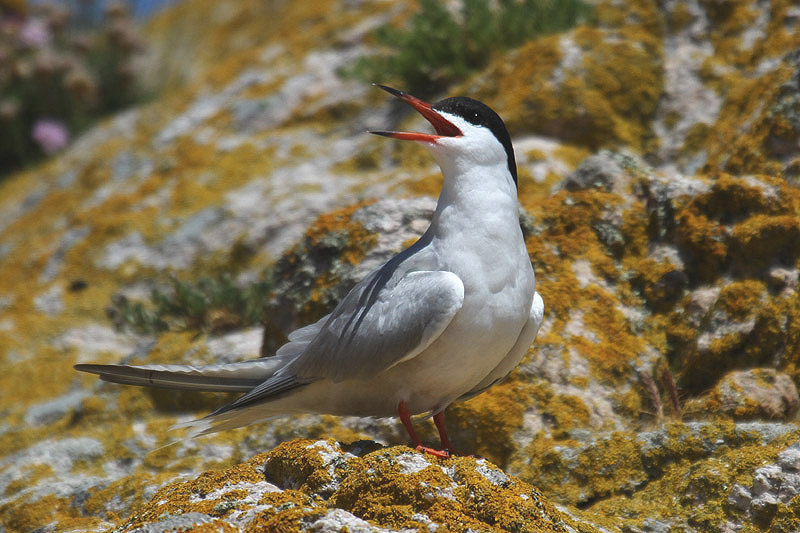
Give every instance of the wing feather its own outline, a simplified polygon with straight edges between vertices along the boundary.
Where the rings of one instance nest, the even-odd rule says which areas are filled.
[[[319,379],[329,379],[336,381],[369,377],[417,355],[431,344],[444,330],[461,307],[464,295],[463,283],[454,273],[439,271],[416,271],[397,276],[396,283],[389,277],[382,285],[376,282],[382,271],[378,269],[352,290],[330,315],[292,336],[295,347],[290,349],[281,348],[277,353],[292,353],[304,344],[304,351],[291,362],[241,397],[210,414],[207,418],[216,419],[228,412],[270,400]],[[310,341],[309,334],[316,328],[318,333]]]
[[[442,271],[412,271],[398,277],[397,281],[378,288],[373,281],[365,284],[363,290],[351,292],[324,324],[302,354],[289,365],[286,370],[304,378],[326,378],[335,381],[370,377],[417,355],[430,345],[446,328],[463,304],[464,285],[454,273]]]

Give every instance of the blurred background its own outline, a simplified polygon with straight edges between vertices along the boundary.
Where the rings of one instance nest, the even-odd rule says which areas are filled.
[[[65,148],[73,138],[100,118],[142,101],[156,88],[144,79],[147,45],[138,27],[168,2],[147,0],[124,2],[88,1],[4,1],[0,6],[0,127],[3,133],[3,141],[0,145],[0,175],[4,175]]]
[[[0,5],[0,128],[4,132],[0,151],[0,177],[63,149],[79,134],[102,117],[154,98],[157,93],[185,82],[193,75],[185,61],[197,45],[191,41],[202,38],[203,17],[169,17],[169,29],[152,19],[178,0],[4,0]],[[395,79],[407,90],[423,97],[432,96],[486,64],[492,55],[541,34],[562,30],[588,18],[589,6],[578,0],[559,2],[500,2],[495,10],[485,1],[467,1],[461,11],[438,1],[423,0],[405,29],[394,23],[380,25],[373,33],[373,40],[384,49],[359,59],[341,73],[367,81]],[[283,8],[281,0],[268,0],[250,5],[247,9],[266,23]],[[258,44],[247,39],[247,28],[232,41],[234,47]]]

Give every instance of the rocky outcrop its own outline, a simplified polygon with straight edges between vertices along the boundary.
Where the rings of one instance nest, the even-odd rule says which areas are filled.
[[[506,530],[536,532],[590,532],[598,530],[559,510],[533,487],[506,474],[483,459],[459,458],[440,460],[400,447],[385,448],[371,441],[361,441],[345,447],[331,440],[298,440],[282,444],[269,453],[259,454],[246,462],[224,470],[207,472],[196,478],[164,486],[117,530],[122,531],[166,531],[203,526],[217,529],[232,528],[239,531],[279,530],[329,532],[345,530],[358,532],[449,530]]]

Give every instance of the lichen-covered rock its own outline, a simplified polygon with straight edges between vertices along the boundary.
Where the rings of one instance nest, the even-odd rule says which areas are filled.
[[[542,434],[532,441],[525,455],[518,457],[523,464],[514,464],[512,469],[533,480],[549,494],[556,495],[559,500],[575,504],[598,503],[615,496],[626,495],[633,498],[650,483],[661,482],[675,471],[682,471],[688,475],[687,461],[698,462],[704,460],[721,461],[727,456],[750,453],[761,446],[763,454],[772,454],[783,445],[799,436],[797,427],[791,424],[762,423],[698,422],[681,423],[673,422],[650,431],[632,432],[602,432],[572,431],[567,439],[547,439]],[[720,475],[734,475],[730,469],[722,469]]]
[[[756,368],[747,370],[731,372],[720,381],[707,396],[687,404],[687,410],[708,413],[726,413],[738,419],[788,419],[796,412],[800,399],[796,386],[789,376],[770,368]]]
[[[436,531],[443,528],[449,531],[501,530],[527,532],[592,532],[598,529],[559,510],[533,487],[504,473],[483,459],[466,458],[438,459],[402,447],[386,448],[366,441],[344,446],[331,440],[298,440],[284,443],[270,452],[258,455],[239,465],[162,487],[116,531],[165,531],[202,525],[221,530],[232,528],[239,531],[283,530],[290,531]]]
[[[781,525],[774,530],[789,531],[800,526],[800,444],[796,443],[779,452],[776,463],[761,466],[753,472],[751,486],[744,486],[737,483],[731,489],[727,502],[730,508],[742,513],[760,527],[766,528],[778,518]]]
[[[296,529],[366,531],[403,528],[549,530],[539,519],[564,520],[575,531],[798,531],[794,454],[798,431],[796,388],[800,382],[800,193],[797,187],[797,87],[800,11],[789,1],[596,2],[593,24],[524,43],[450,91],[483,99],[508,120],[519,167],[520,220],[547,312],[535,346],[505,382],[446,411],[451,436],[461,451],[481,455],[504,470],[465,457],[442,462],[399,447],[408,438],[397,421],[311,415],[287,417],[187,442],[168,428],[220,406],[231,396],[148,390],[105,384],[71,370],[75,362],[204,363],[237,361],[271,353],[288,331],[325,313],[358,278],[413,241],[427,226],[442,180],[430,156],[412,143],[390,143],[363,133],[399,122],[398,129],[421,130],[424,119],[398,116],[384,95],[338,73],[373,47],[370,29],[414,11],[411,2],[284,2],[198,0],[174,5],[151,23],[152,43],[164,43],[165,70],[183,73],[158,100],[113,117],[90,130],[62,155],[0,182],[0,522],[8,531],[99,530],[147,522],[149,530],[256,527],[289,524]],[[131,321],[159,304],[151,292],[225,273],[231,285],[245,291],[263,281],[269,271],[266,326],[238,323],[216,308],[200,326],[179,320],[164,329],[131,328]],[[369,446],[359,451],[316,439],[369,440],[398,447]],[[432,423],[419,421],[421,438],[435,443]]]

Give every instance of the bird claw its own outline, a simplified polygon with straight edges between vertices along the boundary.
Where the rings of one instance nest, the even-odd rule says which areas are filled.
[[[441,450],[424,446],[420,444],[415,447],[416,451],[425,454],[429,454],[441,458],[446,459],[451,457],[456,454],[449,450],[443,449]]]
[[[429,448],[428,446],[424,446],[421,444],[415,448],[418,452],[433,455],[442,459],[449,459],[452,457],[477,457],[473,455],[465,455],[449,448],[446,448],[439,450],[435,448]]]

